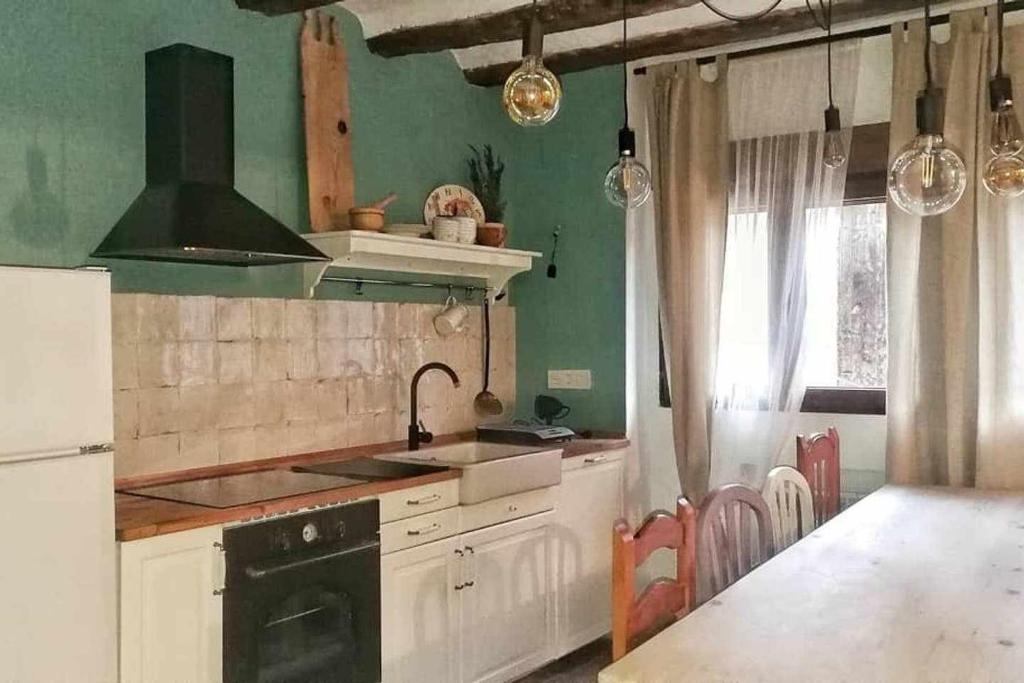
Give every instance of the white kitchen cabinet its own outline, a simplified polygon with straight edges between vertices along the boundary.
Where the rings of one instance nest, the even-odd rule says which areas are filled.
[[[385,683],[424,681],[443,683],[457,680],[458,651],[459,569],[457,554],[462,552],[457,538],[450,538],[381,556],[382,628],[382,676]]]
[[[222,529],[219,525],[119,544],[120,562],[120,683],[154,683],[167,682],[214,683],[222,679],[222,599],[219,594],[224,584],[224,560],[221,548]]]
[[[468,533],[462,536],[463,558],[460,631],[462,635],[461,683],[495,682],[507,681],[542,665],[551,658],[554,629],[554,603],[551,554],[552,547],[549,529],[554,513],[549,512]]]
[[[624,512],[624,450],[575,457],[564,461],[555,522],[552,527],[554,546],[554,573],[556,584],[556,657],[564,655],[608,633],[611,627],[612,526]]]

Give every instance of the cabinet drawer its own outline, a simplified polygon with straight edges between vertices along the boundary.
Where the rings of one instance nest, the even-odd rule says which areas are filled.
[[[386,554],[409,548],[458,534],[460,530],[460,508],[452,507],[447,509],[413,517],[381,525],[380,531],[381,553]]]
[[[386,523],[451,507],[458,505],[459,479],[452,479],[427,485],[384,493],[379,496],[381,522]]]
[[[461,507],[461,531],[465,532],[524,517],[555,508],[558,486],[533,490]]]
[[[562,469],[563,473],[587,467],[592,467],[606,463],[620,461],[625,457],[626,449],[617,449],[619,450],[596,451],[592,453],[572,457],[563,459],[562,464]]]

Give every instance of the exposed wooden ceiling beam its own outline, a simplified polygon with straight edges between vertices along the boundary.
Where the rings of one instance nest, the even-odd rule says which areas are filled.
[[[532,6],[528,1],[520,6],[503,11],[469,17],[465,19],[421,26],[405,27],[369,38],[366,43],[372,52],[387,57],[463,48],[518,39],[522,37],[524,22],[531,16]],[[606,24],[622,19],[622,0],[544,0],[538,4],[538,10],[547,34]],[[696,5],[699,0],[627,0],[627,14],[633,18]],[[239,2],[284,2],[288,0],[239,0]]]
[[[237,6],[242,9],[256,11],[272,16],[298,12],[332,4],[337,0],[235,0]]]
[[[805,7],[775,12],[762,19],[744,23],[724,22],[668,33],[638,36],[629,40],[629,59],[635,60],[750,42],[820,28]],[[613,43],[554,54],[544,58],[545,65],[554,72],[561,74],[621,63],[622,55],[621,40]],[[834,24],[840,25],[847,22],[874,18],[922,8],[921,0],[842,0],[835,4],[833,11]],[[520,64],[516,61],[465,69],[466,80],[476,85],[489,86],[500,84]]]

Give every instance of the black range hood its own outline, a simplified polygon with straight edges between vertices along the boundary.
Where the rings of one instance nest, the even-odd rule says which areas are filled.
[[[248,266],[331,260],[327,256],[234,189],[233,58],[186,44],[176,44],[146,53],[146,186],[91,256],[95,257]]]

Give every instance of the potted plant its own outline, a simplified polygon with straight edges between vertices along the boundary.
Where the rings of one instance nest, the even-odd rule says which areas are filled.
[[[477,242],[486,246],[505,247],[507,232],[503,220],[506,203],[502,198],[501,183],[506,164],[493,152],[491,145],[484,145],[481,150],[470,144],[472,155],[467,161],[471,185],[474,193],[480,201],[485,213],[485,223],[477,228]]]

